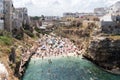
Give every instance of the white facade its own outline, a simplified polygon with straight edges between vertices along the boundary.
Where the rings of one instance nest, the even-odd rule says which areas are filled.
[[[0,20],[0,30],[4,30],[4,20]]]
[[[107,14],[102,17],[100,17],[100,21],[108,21],[112,22],[113,20],[112,19],[112,15],[111,14]]]
[[[54,20],[60,20],[59,16],[45,16],[45,20],[51,21]]]
[[[78,17],[78,12],[77,14],[75,13],[63,13],[63,17]]]
[[[118,2],[117,2],[113,5],[108,8],[108,13],[115,14],[119,13],[120,15],[120,1]]]
[[[102,7],[100,8],[95,8],[94,11],[95,14],[104,14],[102,15],[106,14],[106,9]]]
[[[100,23],[99,28],[100,26],[103,30],[107,31],[108,28],[109,31],[107,32],[110,32],[109,27],[110,29],[110,27],[114,29],[114,28],[117,24],[118,23],[120,22],[120,16],[116,16],[109,13],[110,14],[107,14],[100,18]]]
[[[75,12],[77,13],[63,13],[63,17],[70,17],[79,18],[83,16],[90,15],[96,15],[93,13],[81,13]]]

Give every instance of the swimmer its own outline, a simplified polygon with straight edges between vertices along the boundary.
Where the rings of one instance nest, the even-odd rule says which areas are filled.
[[[42,59],[43,61],[44,57],[42,54]]]
[[[53,64],[52,63],[51,59],[48,60],[49,64]]]

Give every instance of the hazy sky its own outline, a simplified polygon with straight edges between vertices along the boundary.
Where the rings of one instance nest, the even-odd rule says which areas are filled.
[[[48,15],[63,16],[61,15],[65,12],[92,12],[94,8],[99,7],[104,7],[109,6],[113,4],[118,1],[120,1],[120,0],[13,0],[14,6],[17,7],[27,7],[28,9],[29,15],[34,16],[39,16],[43,14],[44,15],[50,16]]]

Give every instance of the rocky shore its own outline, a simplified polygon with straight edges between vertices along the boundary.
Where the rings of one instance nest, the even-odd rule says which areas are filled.
[[[22,50],[22,54],[21,58],[22,56],[19,66],[18,72],[18,76],[21,80],[22,76],[24,76],[25,71],[27,67],[27,65],[29,62],[31,58],[36,52],[37,48],[38,48],[36,43],[34,43],[34,44],[31,48],[26,50],[24,49]]]
[[[96,36],[94,37],[90,40],[89,45],[87,49],[85,54],[83,54],[84,56],[99,66],[103,68],[107,71],[115,74],[120,74],[120,64],[119,66],[120,62],[120,53],[119,55],[120,51],[120,39],[115,39],[111,38],[108,36],[100,36],[98,37]]]

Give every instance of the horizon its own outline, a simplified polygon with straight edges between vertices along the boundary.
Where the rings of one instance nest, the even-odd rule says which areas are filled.
[[[28,14],[31,16],[39,16],[43,15],[48,16],[61,16],[64,14],[62,13],[69,12],[73,12],[71,13],[77,12],[79,13],[92,12],[94,11],[94,8],[105,7],[106,7],[110,6],[118,1],[120,1],[120,0],[96,0],[92,1],[94,0],[85,1],[87,0],[84,1],[80,0],[73,1],[75,0],[52,0],[53,1],[49,0],[43,0],[45,1],[39,0],[24,0],[18,1],[20,0],[13,0],[13,6],[14,4],[15,8],[22,7],[26,7],[28,10]]]

